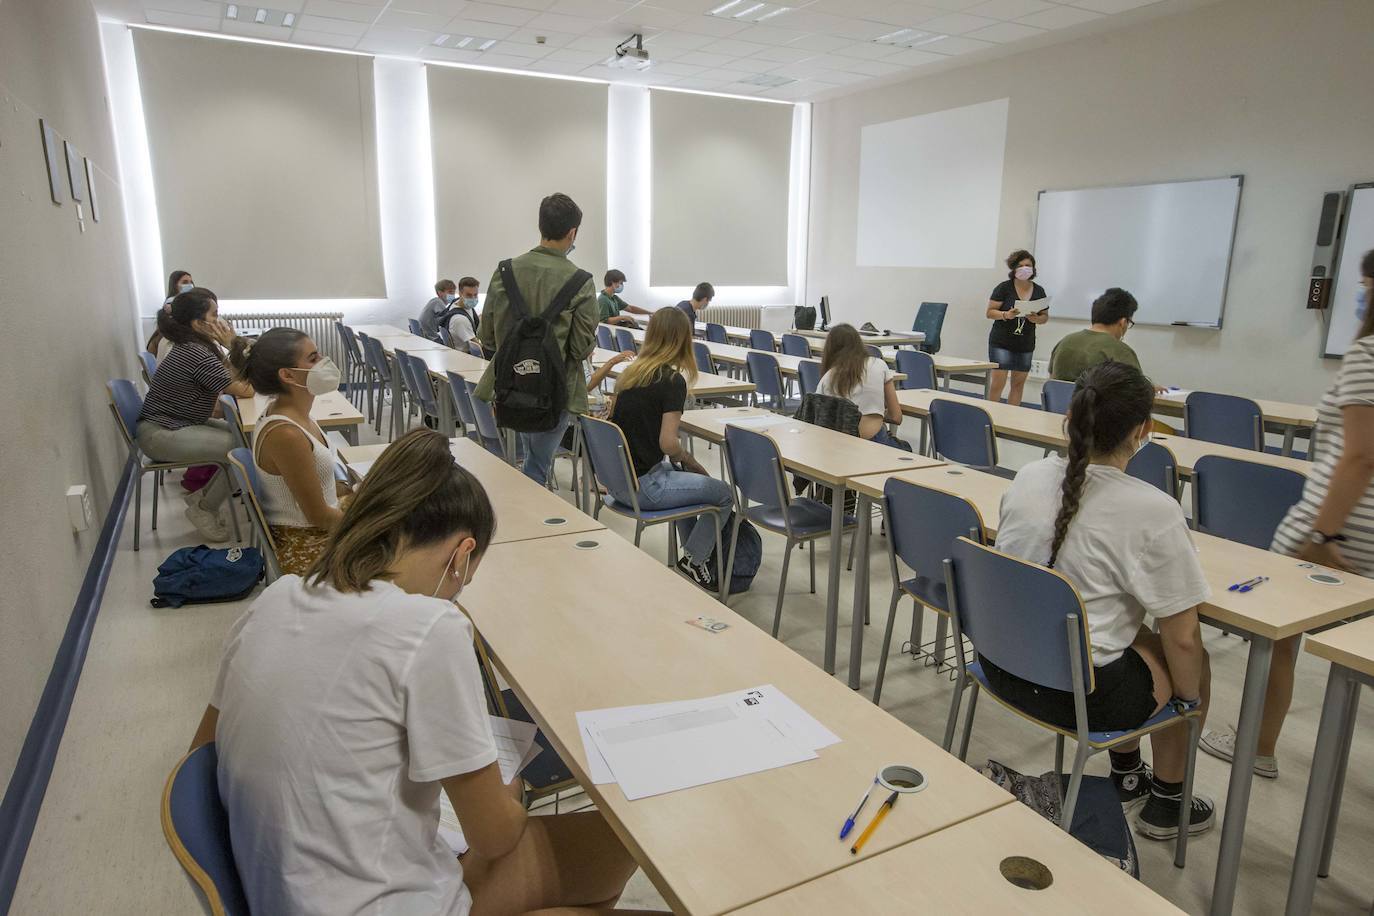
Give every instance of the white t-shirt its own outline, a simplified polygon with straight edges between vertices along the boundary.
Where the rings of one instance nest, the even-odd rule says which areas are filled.
[[[886,415],[884,384],[892,378],[892,372],[883,358],[869,356],[867,361],[863,378],[859,387],[850,392],[840,392],[833,390],[833,371],[826,372],[819,381],[818,394],[847,399],[856,405],[862,415],[876,415],[882,417]]]
[[[287,574],[268,587],[229,632],[211,703],[220,710],[216,732],[219,789],[228,813],[235,860],[252,912],[306,914],[467,914],[472,904],[458,860],[438,835],[440,779],[482,769],[497,757],[468,621],[450,602],[406,593],[391,583],[375,580],[367,593],[346,595],[326,585],[307,589],[300,577]]]
[[[474,339],[476,335],[471,323],[467,316],[460,312],[452,315],[448,324],[448,331],[455,346],[465,348],[470,340]]]
[[[1116,660],[1134,640],[1147,613],[1159,619],[1179,613],[1206,601],[1211,595],[1178,502],[1151,485],[1106,465],[1088,466],[1078,509],[1068,528],[1055,567],[1075,585],[1086,609],[1094,665],[1100,667]],[[1023,467],[1002,500],[996,546],[1003,552],[1039,564],[1048,563],[1067,459],[1054,455]]]

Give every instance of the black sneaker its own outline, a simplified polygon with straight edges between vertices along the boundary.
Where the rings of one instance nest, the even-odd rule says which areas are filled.
[[[717,577],[708,566],[699,566],[690,562],[689,558],[684,556],[677,562],[677,569],[696,584],[705,590],[714,592],[718,590],[719,584]]]
[[[1135,822],[1137,832],[1143,836],[1156,840],[1171,840],[1177,837],[1179,828],[1181,803],[1181,796],[1166,797],[1151,793]],[[1212,828],[1215,818],[1215,806],[1211,799],[1195,793],[1192,799],[1192,809],[1188,829],[1190,837],[1201,834]]]
[[[1124,813],[1130,813],[1146,802],[1151,793],[1152,781],[1152,772],[1148,765],[1141,763],[1136,769],[1123,773],[1112,770],[1111,777],[1118,794]]]

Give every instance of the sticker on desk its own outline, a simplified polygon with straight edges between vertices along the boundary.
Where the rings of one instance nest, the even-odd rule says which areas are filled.
[[[708,616],[699,616],[695,618],[684,621],[690,625],[695,626],[712,633],[717,633],[729,628],[729,624]]]

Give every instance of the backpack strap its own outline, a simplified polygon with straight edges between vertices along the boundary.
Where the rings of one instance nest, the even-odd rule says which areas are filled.
[[[508,301],[512,309],[511,318],[517,322],[529,316],[530,312],[516,281],[511,259],[506,259],[499,262],[498,269]]]
[[[573,299],[585,284],[592,279],[592,275],[588,272],[579,268],[558,292],[541,317],[547,322],[551,322],[570,305]]]

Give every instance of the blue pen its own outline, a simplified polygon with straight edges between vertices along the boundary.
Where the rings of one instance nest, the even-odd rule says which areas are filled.
[[[873,783],[871,784],[854,811],[846,820],[839,835],[840,840],[844,840],[854,827],[856,820],[869,798],[871,794],[873,786],[878,785],[878,778],[875,776]]]
[[[1260,576],[1251,582],[1244,585],[1237,590],[1242,593],[1248,592],[1257,587],[1265,582],[1269,581],[1269,577],[1265,576]]]
[[[1228,587],[1228,591],[1239,591],[1246,590],[1266,577],[1258,576],[1234,584]]]

